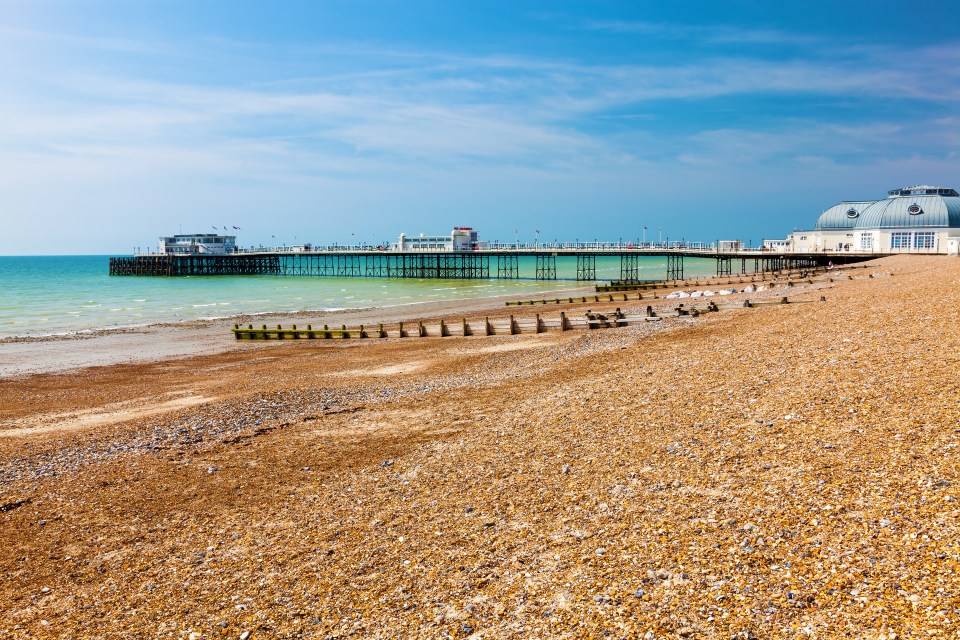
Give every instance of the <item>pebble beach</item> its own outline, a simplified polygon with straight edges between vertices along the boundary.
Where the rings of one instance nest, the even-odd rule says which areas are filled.
[[[960,638],[960,381],[960,261],[944,256],[897,256],[825,276],[727,296],[729,302],[776,300],[783,296],[810,304],[765,305],[678,318],[675,299],[565,305],[568,316],[617,307],[640,314],[650,303],[663,321],[613,329],[467,337],[237,343],[223,325],[204,325],[201,348],[157,349],[149,357],[56,361],[56,347],[43,347],[45,366],[29,369],[30,343],[17,344],[0,385],[0,568],[0,636],[12,638],[744,638]],[[499,300],[495,308],[470,307],[472,315],[557,313],[557,309],[507,310]],[[455,320],[467,311],[445,307],[433,317]],[[162,331],[173,343],[193,327]]]

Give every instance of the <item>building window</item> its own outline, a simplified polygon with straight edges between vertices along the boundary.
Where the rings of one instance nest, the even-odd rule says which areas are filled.
[[[890,243],[891,249],[908,249],[911,245],[911,240],[912,232],[892,232]]]
[[[868,250],[873,248],[873,238],[872,234],[862,234],[860,237],[860,249],[866,249]]]
[[[935,232],[918,232],[914,234],[914,248],[921,249],[932,249],[935,245]]]

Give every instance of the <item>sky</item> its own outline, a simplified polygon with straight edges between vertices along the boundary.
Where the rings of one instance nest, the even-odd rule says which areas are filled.
[[[820,212],[842,200],[881,199],[888,189],[921,183],[960,188],[960,3],[955,0],[790,2],[730,1],[328,0],[0,0],[0,254],[121,254],[156,246],[159,235],[231,229],[241,246],[305,243],[383,243],[407,235],[447,233],[454,225],[475,227],[483,240],[741,240],[752,245],[812,226]]]

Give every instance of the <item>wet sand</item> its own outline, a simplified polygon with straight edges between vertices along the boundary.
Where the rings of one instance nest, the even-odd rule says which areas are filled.
[[[288,325],[292,323],[339,326],[343,324],[352,327],[421,319],[468,315],[475,317],[485,313],[502,314],[507,300],[542,298],[546,294],[540,292],[524,297],[498,297],[418,303],[406,305],[326,312],[306,312],[242,316],[217,320],[201,320],[172,324],[157,324],[139,327],[78,333],[67,335],[37,338],[17,338],[0,341],[0,378],[4,377],[124,363],[150,362],[162,359],[207,355],[251,347],[228,339],[234,323],[274,326],[278,324]],[[562,291],[565,296],[593,293],[593,287]]]

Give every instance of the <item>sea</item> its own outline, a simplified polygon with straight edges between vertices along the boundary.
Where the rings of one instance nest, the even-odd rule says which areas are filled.
[[[423,280],[368,277],[244,276],[154,277],[108,275],[109,256],[0,256],[0,338],[36,337],[147,325],[280,312],[321,311],[397,306],[423,302],[548,293],[583,287],[586,283],[576,281],[576,260],[557,259],[557,281],[536,281],[534,257],[519,257],[520,280]],[[640,279],[661,280],[666,276],[666,258],[640,257]],[[596,260],[596,276],[599,283],[619,279],[620,258],[599,256]],[[686,258],[683,264],[687,277],[714,275],[714,260]]]

